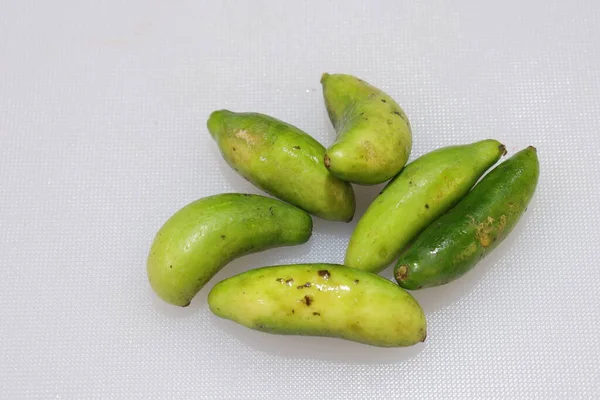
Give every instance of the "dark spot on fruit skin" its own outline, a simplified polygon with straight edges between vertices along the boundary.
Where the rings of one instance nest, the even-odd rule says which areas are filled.
[[[276,281],[280,283],[283,283],[283,279],[281,278],[277,278]]]
[[[272,205],[270,208],[269,206],[269,211],[272,216],[273,216],[275,215],[273,209]]]
[[[318,312],[313,312],[313,315],[315,316],[319,316],[322,315]]]
[[[295,310],[293,309],[291,310],[292,314],[295,314]]]
[[[258,327],[258,328],[263,329],[264,329],[264,325],[263,324],[259,324]]]
[[[170,266],[168,267],[172,269],[174,267],[172,265],[168,265]]]
[[[294,282],[294,280],[293,279],[289,279],[284,282],[289,286],[292,286]]]
[[[329,279],[330,275],[329,271],[327,270],[319,270],[318,273],[318,275],[326,280]]]
[[[226,235],[221,235],[221,239],[226,239]]]
[[[232,147],[232,151],[234,151],[235,153],[236,149],[235,147],[234,147]]]
[[[357,278],[355,281],[354,279],[354,284],[358,284],[359,282],[359,281]]]
[[[408,120],[405,115],[404,115],[398,110],[394,110],[393,113],[394,114],[398,116],[403,120],[410,126],[410,124]]]
[[[304,296],[303,300],[302,300],[305,305],[306,303],[306,306],[310,306],[313,302],[313,298],[311,296],[307,295],[305,296]]]
[[[386,103],[386,100],[385,99],[381,99],[381,102]]]
[[[293,149],[300,150],[301,149],[300,146],[293,146]]]
[[[311,283],[309,282],[308,282],[303,285],[297,286],[297,289],[302,289],[306,287],[307,288],[311,287]]]
[[[425,204],[425,208],[429,209],[429,205],[427,204]]]

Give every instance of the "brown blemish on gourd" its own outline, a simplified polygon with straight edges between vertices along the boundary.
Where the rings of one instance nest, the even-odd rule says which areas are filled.
[[[475,242],[472,242],[462,251],[454,258],[458,262],[467,259],[473,255],[477,250],[477,246]]]
[[[398,269],[396,273],[396,279],[401,281],[406,279],[408,276],[408,267],[405,265],[401,265]]]
[[[318,273],[319,276],[326,280],[328,280],[330,276],[330,274],[328,270],[319,270]]]
[[[297,286],[297,290],[298,289],[308,288],[311,287],[311,283],[309,282],[307,282],[303,285]]]
[[[324,160],[324,164],[326,168],[329,168],[330,166],[330,159],[328,155],[326,154],[325,153]]]
[[[292,286],[294,282],[293,278],[291,279],[289,279],[284,282],[289,286]]]
[[[506,214],[505,216],[504,214],[500,216],[498,226],[498,236],[501,236],[506,226],[507,221]]]
[[[256,145],[258,141],[258,138],[247,131],[242,129],[236,132],[235,135],[236,138],[243,140],[247,143],[252,145]]]
[[[310,306],[313,302],[313,300],[312,296],[308,295],[306,295],[302,300],[302,301],[306,306]]]
[[[475,234],[477,239],[482,247],[486,247],[490,246],[495,239],[490,235],[494,229],[493,223],[495,222],[495,219],[490,216],[489,215],[485,221],[477,225]]]
[[[362,157],[368,161],[377,159],[377,153],[372,143],[368,141],[364,141],[361,143],[364,156]]]
[[[361,322],[357,321],[349,325],[350,330],[351,330],[358,333],[364,331],[364,330],[361,325],[360,327],[360,323]]]

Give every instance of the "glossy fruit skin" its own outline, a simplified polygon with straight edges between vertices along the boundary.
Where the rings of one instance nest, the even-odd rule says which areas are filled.
[[[390,179],[398,173],[408,160],[412,146],[412,135],[409,120],[399,105],[388,95],[379,89],[352,75],[323,73],[321,80],[325,104],[331,121],[337,133],[337,137],[333,145],[328,148],[324,160],[326,167],[336,176],[346,181],[363,185],[379,184]]]
[[[224,266],[234,259],[243,255],[275,247],[296,245],[304,243],[310,238],[312,231],[312,219],[307,213],[293,206],[275,199],[257,195],[230,193],[207,197],[186,205],[165,222],[156,235],[151,247],[147,263],[147,272],[149,281],[156,294],[165,301],[173,305],[187,306],[200,289]]]
[[[397,259],[403,249],[424,229],[458,202],[473,186],[481,176],[486,171],[505,153],[505,148],[500,142],[490,139],[466,145],[445,147],[426,154],[407,165],[384,189],[374,200],[359,221],[350,239],[346,253],[344,265],[376,273],[381,271]]]
[[[395,267],[395,277],[400,286],[411,290],[441,285],[459,278],[471,269],[505,239],[515,226],[526,209],[534,193],[539,175],[539,165],[536,149],[531,146],[516,154],[495,168],[481,180],[469,194],[452,209],[421,233],[406,251],[400,257]]]
[[[207,123],[208,129],[218,145],[224,159],[233,169],[256,186],[272,195],[299,207],[312,214],[324,219],[336,221],[350,221],[353,217],[355,209],[355,198],[352,186],[336,177],[327,170],[322,162],[326,149],[313,138],[296,127],[269,116],[257,113],[237,113],[226,110],[212,112]]]
[[[269,333],[282,334],[336,337],[375,346],[388,347],[410,346],[426,340],[426,320],[422,308],[411,295],[392,282],[376,275],[339,265],[327,264],[297,264],[267,267],[251,270],[227,279],[215,285],[209,294],[208,303],[212,312],[220,317],[232,320],[249,328]]]

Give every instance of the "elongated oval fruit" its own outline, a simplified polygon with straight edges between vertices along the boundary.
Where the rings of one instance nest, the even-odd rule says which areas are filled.
[[[331,121],[337,133],[337,138],[333,145],[328,148],[323,162],[333,174],[346,181],[364,185],[371,185],[385,182],[397,174],[408,160],[412,145],[412,135],[409,121],[405,113],[393,99],[381,90],[352,75],[323,73],[321,80],[326,107]]]
[[[395,267],[395,276],[400,286],[409,289],[417,289],[445,284],[462,276],[495,248],[512,230],[524,212],[534,193],[539,175],[539,164],[535,147],[528,147],[501,164],[484,177],[456,206],[422,232],[406,251],[400,257]]]
[[[299,264],[267,267],[251,270],[227,279],[215,285],[209,294],[208,303],[211,311],[220,317],[232,320],[249,328],[270,333],[336,337],[376,346],[388,347],[409,346],[426,340],[426,319],[420,306],[410,294],[390,281],[373,274],[339,265],[325,264]]]
[[[484,140],[467,145],[446,147],[434,151],[422,156],[406,166],[384,189],[380,195],[376,197],[358,223],[349,241],[344,264],[348,266],[376,273],[382,270],[397,259],[403,249],[420,232],[459,201],[471,188],[483,173],[495,163],[505,152],[504,146],[495,140]]]
[[[337,178],[326,169],[322,162],[326,149],[313,138],[296,127],[274,118],[259,113],[236,113],[225,110],[212,112],[207,124],[212,136],[217,143],[224,159],[237,172],[259,188],[283,200],[295,205],[320,218],[338,221],[350,221],[353,217],[355,209],[355,199],[353,190],[350,184]]]
[[[256,195],[230,193],[207,197],[194,202],[184,207],[173,215],[159,230],[151,247],[147,265],[147,272],[150,283],[157,295],[165,301],[174,305],[186,306],[203,286],[225,265],[235,258],[251,253],[275,247],[295,245],[304,243],[310,238],[312,231],[312,219],[307,213],[293,206],[272,198]]]

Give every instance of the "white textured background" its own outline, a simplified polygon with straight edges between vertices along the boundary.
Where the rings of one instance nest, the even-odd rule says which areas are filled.
[[[590,0],[271,1],[132,0],[128,1],[0,1],[0,394],[0,398],[177,398],[277,399],[456,398],[600,398],[600,233],[600,1]],[[406,349],[380,349],[333,339],[272,336],[248,330],[210,315],[205,298],[213,282],[252,267],[289,262],[341,262],[353,224],[315,222],[315,233],[309,244],[245,257],[224,268],[186,310],[168,306],[155,299],[146,280],[145,260],[153,235],[169,215],[192,200],[225,191],[259,192],[225,166],[204,125],[209,112],[219,108],[266,113],[293,123],[328,145],[334,136],[324,110],[319,81],[324,71],[353,73],[389,92],[407,111],[414,129],[413,158],[438,147],[492,137],[505,142],[511,154],[530,144],[538,147],[542,174],[534,201],[511,237],[465,278],[446,286],[415,293],[428,315],[429,333],[426,344]],[[379,188],[357,188],[360,215]]]

